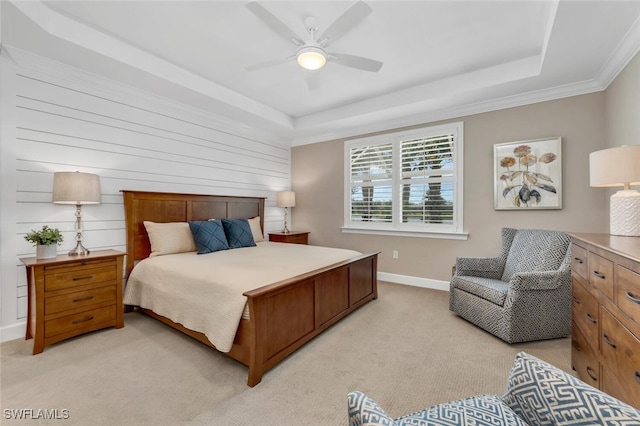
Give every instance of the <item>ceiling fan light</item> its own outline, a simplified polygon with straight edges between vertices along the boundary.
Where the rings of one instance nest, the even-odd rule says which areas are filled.
[[[306,47],[298,51],[297,57],[297,61],[300,66],[308,70],[316,70],[321,68],[325,65],[326,61],[326,57],[322,49],[313,47]]]

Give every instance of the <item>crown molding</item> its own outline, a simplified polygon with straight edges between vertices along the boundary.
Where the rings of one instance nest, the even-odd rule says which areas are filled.
[[[600,70],[596,78],[602,87],[606,89],[635,56],[640,52],[640,16],[634,23]]]
[[[398,117],[382,121],[378,120],[368,125],[345,125],[342,129],[336,130],[334,125],[332,130],[324,132],[318,131],[308,136],[294,136],[292,146],[299,146],[373,133],[445,120],[456,119],[466,116],[516,107],[602,91],[604,87],[596,80],[585,81],[527,93],[441,109],[414,111],[410,114],[396,114]]]

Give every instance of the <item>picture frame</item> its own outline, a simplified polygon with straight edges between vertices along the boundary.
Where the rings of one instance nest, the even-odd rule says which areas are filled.
[[[494,210],[519,210],[562,209],[562,170],[561,137],[545,138],[494,144]]]

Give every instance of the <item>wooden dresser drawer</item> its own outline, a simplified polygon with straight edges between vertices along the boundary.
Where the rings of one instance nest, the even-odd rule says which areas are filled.
[[[110,281],[115,282],[117,274],[116,261],[111,262],[103,262],[96,264],[91,267],[76,267],[60,268],[54,271],[46,271],[45,286],[45,291],[52,291],[60,289],[81,286],[89,284]]]
[[[93,305],[107,304],[112,304],[116,298],[116,289],[114,284],[99,287],[91,286],[86,287],[81,290],[59,295],[48,297],[45,300],[45,316],[65,311],[70,313]]]
[[[622,311],[639,325],[640,325],[640,275],[624,267],[617,265],[616,270],[615,297],[616,304]]]
[[[627,329],[615,318],[611,314],[607,309],[603,308],[601,310],[602,331],[601,352],[607,364],[607,366],[615,375],[620,383],[626,390],[629,396],[626,400],[640,401],[640,340]]]
[[[572,367],[578,374],[580,378],[595,388],[600,388],[600,367],[597,356],[585,337],[581,332],[578,326],[574,323],[572,328],[571,355]]]
[[[572,299],[573,319],[576,324],[582,331],[588,342],[597,342],[599,334],[598,324],[599,316],[599,305],[597,301],[575,277],[572,281]]]
[[[613,287],[614,269],[613,262],[598,255],[591,252],[588,258],[588,264],[590,272],[589,279],[590,284],[599,290],[610,299],[613,300],[614,294]]]
[[[588,279],[587,266],[587,250],[584,248],[574,243],[573,243],[571,247],[571,259],[572,257],[571,267],[572,271],[576,273],[585,279]]]
[[[111,321],[115,323],[116,305],[115,304],[108,306],[90,310],[45,321],[45,339],[66,332],[71,332],[75,334],[81,334],[102,323]]]
[[[601,373],[601,390],[606,393],[637,408],[640,408],[640,400],[634,400],[625,387],[617,380],[615,373],[603,366]]]

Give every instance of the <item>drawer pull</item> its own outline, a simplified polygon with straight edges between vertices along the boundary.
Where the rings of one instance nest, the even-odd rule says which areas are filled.
[[[586,313],[586,318],[591,322],[594,324],[597,323],[597,320],[594,318],[588,313]]]
[[[592,369],[588,366],[587,365],[586,371],[590,378],[597,382],[597,376],[594,374]]]
[[[582,350],[579,345],[575,342],[573,342],[572,345],[573,349],[577,351],[578,352],[582,352]]]
[[[630,300],[638,304],[640,304],[640,299],[633,296],[631,292],[627,291],[626,293],[626,297]]]
[[[83,322],[87,322],[93,320],[94,318],[94,316],[88,316],[90,317],[85,317],[85,318],[73,321],[73,324],[78,324]]]
[[[583,262],[583,260],[579,258],[574,258],[574,261],[579,264],[582,264]]]
[[[95,277],[94,276],[93,274],[91,275],[79,277],[75,277],[71,280],[75,281],[87,279],[91,279]]]
[[[605,275],[600,273],[601,272],[595,271],[593,271],[593,275],[601,279],[605,279]]]
[[[577,297],[573,296],[572,297],[572,301],[577,304],[580,304],[581,303],[579,299]]]
[[[609,340],[608,335],[605,333],[603,333],[603,339],[607,344],[613,348],[616,348],[616,344]]]
[[[93,295],[82,298],[74,299],[73,298],[73,302],[76,303],[78,302],[90,300],[94,298],[94,296]]]
[[[639,371],[635,371],[634,373],[634,377],[636,381],[640,384],[640,373]]]

